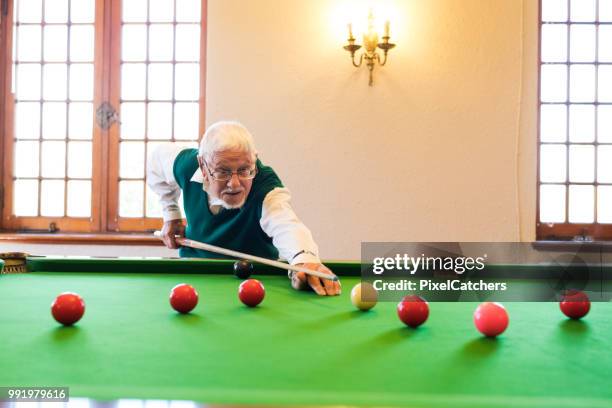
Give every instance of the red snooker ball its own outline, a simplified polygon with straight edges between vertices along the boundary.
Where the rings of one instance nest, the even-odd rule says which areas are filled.
[[[254,307],[258,305],[264,299],[265,293],[265,289],[262,283],[255,279],[249,279],[242,282],[239,287],[239,298],[241,302],[250,307]]]
[[[65,292],[56,297],[51,306],[51,313],[55,320],[65,326],[69,326],[79,321],[83,315],[85,310],[85,304],[82,298],[77,293]]]
[[[583,292],[576,290],[568,290],[564,295],[559,305],[562,312],[567,316],[572,319],[579,319],[585,316],[589,312],[590,308],[590,302],[588,296]]]
[[[509,323],[509,317],[506,310],[502,304],[494,302],[484,302],[478,306],[474,313],[473,317],[476,328],[484,335],[490,337],[496,337],[505,331]]]
[[[169,299],[171,305],[173,309],[180,313],[184,314],[188,313],[194,309],[198,302],[198,293],[195,288],[190,285],[186,284],[179,284],[174,287],[171,291]]]
[[[411,327],[416,328],[425,322],[428,318],[429,312],[428,302],[420,296],[414,295],[410,295],[404,297],[397,307],[398,316],[402,322]]]

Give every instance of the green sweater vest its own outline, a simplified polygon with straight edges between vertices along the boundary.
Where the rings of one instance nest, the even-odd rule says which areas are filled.
[[[208,195],[203,189],[202,184],[190,181],[198,166],[196,149],[186,149],[181,151],[175,160],[173,167],[174,176],[183,193],[183,201],[187,225],[185,233],[186,238],[270,259],[278,259],[278,252],[272,243],[272,239],[265,234],[260,225],[263,201],[268,192],[277,187],[283,187],[282,183],[272,168],[263,165],[258,158],[256,165],[258,172],[253,181],[251,190],[243,206],[239,209],[222,209],[216,216],[211,213],[208,204]],[[179,247],[179,257],[230,258],[223,255],[188,247]]]

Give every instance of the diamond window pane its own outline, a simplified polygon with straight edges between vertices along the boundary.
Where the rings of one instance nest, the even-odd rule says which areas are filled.
[[[79,180],[69,180],[67,183],[67,216],[72,217],[89,217],[91,213],[91,181]]]
[[[17,11],[18,21],[22,23],[40,23],[42,18],[42,0],[19,0],[15,2]]]
[[[566,182],[566,163],[567,159],[566,152],[566,145],[542,145],[540,149],[540,182]]]
[[[69,106],[69,126],[68,137],[71,139],[92,139],[93,127],[93,103],[82,102],[84,103],[71,103]]]
[[[144,139],[145,133],[145,103],[121,103],[121,122],[120,126],[122,139]]]
[[[70,36],[70,60],[77,62],[88,62],[93,61],[94,55],[94,27],[91,25],[85,25],[81,26],[72,26]]]
[[[176,0],[176,22],[200,22],[201,14],[201,0]]]
[[[541,65],[541,102],[565,102],[567,98],[566,88],[567,78],[567,69],[565,65]]]
[[[597,221],[600,223],[612,223],[612,186],[598,186],[598,205],[597,209],[598,219]]]
[[[603,143],[612,143],[612,106],[608,105],[600,105],[598,108],[598,142]]]
[[[152,24],[149,29],[149,60],[154,61],[172,61],[173,57],[173,39],[174,37],[173,26],[169,24]]]
[[[41,73],[41,64],[17,64],[17,70],[16,99],[21,100],[36,100],[40,99]]]
[[[595,105],[570,105],[569,111],[570,115],[569,120],[569,135],[570,141],[576,143],[593,142],[595,139]]]
[[[81,141],[77,142],[68,142],[68,177],[73,178],[91,178],[92,172],[92,142]]]
[[[540,185],[540,203],[539,216],[541,222],[549,223],[564,222],[565,220],[565,191],[566,187],[563,185]]]
[[[147,42],[147,36],[146,34],[147,26],[143,24],[128,24],[123,26],[122,31],[121,45],[122,59],[124,61],[133,61],[138,62],[146,60],[146,47],[144,46]]]
[[[174,109],[175,109],[174,118],[174,138],[180,140],[197,140],[199,135],[199,105],[196,103],[176,103]]]
[[[14,174],[16,178],[29,177],[38,177],[39,173],[39,143],[35,141],[15,141]]]
[[[541,0],[542,16],[542,21],[546,21],[557,22],[566,21],[568,18],[567,12],[568,8],[568,0]]]
[[[66,25],[50,25],[44,27],[44,60],[52,62],[65,62],[67,59],[67,51],[68,43],[67,36],[68,30]]]
[[[546,142],[565,142],[567,130],[567,109],[565,105],[541,105],[540,124],[540,133],[541,141]]]
[[[599,65],[598,84],[598,100],[601,102],[612,102],[612,65]]]
[[[200,26],[193,24],[176,24],[176,50],[175,59],[178,61],[199,61],[200,53]]]
[[[37,25],[26,25],[24,26],[19,26],[17,30],[17,61],[41,61],[41,26]]]
[[[121,77],[121,98],[124,100],[145,100],[146,70],[146,64],[130,64],[126,63],[122,64]]]
[[[66,104],[62,102],[47,102],[43,104],[43,112],[42,135],[43,139],[65,139],[66,135]]]
[[[140,181],[120,181],[119,186],[119,217],[143,217],[144,186],[144,182]]]
[[[172,100],[172,64],[149,64],[148,91],[148,97],[152,100]]]
[[[572,21],[585,22],[590,22],[595,21],[596,15],[596,0],[570,0],[570,18]]]
[[[66,100],[67,82],[67,64],[45,64],[43,67],[43,98],[46,100]]]
[[[599,33],[598,46],[599,44],[598,53],[598,61],[603,62],[612,62],[612,25],[599,25]]]
[[[595,102],[595,65],[570,65],[570,102]],[[561,86],[560,82],[557,86]]]
[[[592,223],[594,220],[594,200],[595,190],[593,185],[570,185],[569,190],[569,222],[574,223]]]
[[[599,21],[602,22],[612,22],[612,0],[599,0]]]
[[[561,24],[542,24],[541,43],[541,58],[543,62],[565,62],[567,59],[567,25]]]
[[[68,19],[68,0],[45,0],[45,5],[44,16],[45,22],[50,23],[66,23]]]
[[[66,162],[66,145],[64,141],[44,141],[41,145],[41,177],[46,178],[63,178],[65,174]]]
[[[38,139],[40,134],[40,104],[35,102],[23,102],[15,104],[15,137],[18,139]]]
[[[603,146],[598,146],[597,167],[597,181],[600,183],[612,183],[612,145],[605,145]]]
[[[175,99],[178,100],[194,101],[198,100],[200,91],[199,86],[199,64],[176,64],[175,71]]]
[[[156,0],[149,2],[149,22],[172,22],[174,17],[174,0]]]
[[[569,147],[569,178],[570,182],[583,182],[590,183],[594,182],[595,147],[591,145],[574,145]]]
[[[43,180],[41,183],[41,216],[64,216],[64,194],[65,182],[62,180]]]
[[[70,67],[70,99],[82,101],[92,101],[93,97],[93,64],[72,64]]]
[[[17,216],[36,216],[38,212],[38,180],[15,180],[14,184],[13,209],[13,214]]]
[[[122,21],[127,22],[146,22],[147,18],[147,0],[131,0],[129,1],[122,1]]]
[[[70,3],[71,10],[70,11],[71,21],[74,23],[93,23],[95,15],[95,0],[72,0]]]
[[[146,217],[155,218],[162,218],[162,212],[161,205],[159,202],[159,197],[156,193],[152,191],[148,185],[146,187]]]
[[[591,62],[595,61],[596,47],[596,25],[572,24],[570,27],[570,61],[575,62]]]
[[[172,137],[172,103],[149,103],[148,108],[148,113],[147,136],[150,139],[162,139],[170,140]]]
[[[145,154],[145,146],[144,142],[120,142],[120,178],[144,178]]]

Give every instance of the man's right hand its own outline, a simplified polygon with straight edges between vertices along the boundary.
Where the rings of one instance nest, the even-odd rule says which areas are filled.
[[[164,223],[161,233],[163,242],[168,248],[173,249],[177,249],[180,245],[177,244],[175,237],[177,235],[184,237],[185,226],[183,224],[181,219],[177,219],[175,220],[171,220]]]

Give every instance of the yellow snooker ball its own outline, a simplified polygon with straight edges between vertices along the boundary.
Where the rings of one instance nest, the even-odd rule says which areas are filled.
[[[369,283],[363,282],[353,287],[351,294],[351,301],[355,307],[363,311],[367,311],[375,306],[378,298],[376,289]]]

